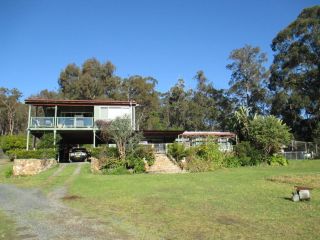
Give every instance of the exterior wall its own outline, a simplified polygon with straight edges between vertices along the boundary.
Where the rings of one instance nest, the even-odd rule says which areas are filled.
[[[132,106],[94,106],[94,116],[95,120],[98,120],[99,119],[108,121],[116,119],[118,117],[122,118],[127,116],[131,121],[133,128],[135,128],[135,119],[134,121],[135,115],[135,108]]]
[[[132,108],[129,106],[94,106],[94,117],[97,119],[109,120],[113,120],[117,118],[118,117],[125,117],[126,114],[130,119],[132,115]]]

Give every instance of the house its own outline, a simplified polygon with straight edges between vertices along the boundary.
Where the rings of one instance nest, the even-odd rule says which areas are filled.
[[[217,142],[221,151],[228,152],[232,151],[233,150],[233,146],[237,141],[237,136],[235,133],[229,132],[206,131],[205,131],[184,131],[183,133],[179,134],[177,139],[175,140],[178,142],[185,144],[187,147],[199,145],[211,139]]]
[[[138,104],[134,101],[95,100],[65,100],[43,99],[31,99],[25,99],[25,104],[29,105],[27,137],[27,151],[29,148],[29,136],[32,135],[39,138],[45,133],[54,133],[54,145],[56,145],[56,137],[58,133],[62,138],[63,142],[67,144],[92,144],[94,148],[97,143],[101,141],[98,135],[98,129],[95,123],[98,120],[112,121],[118,117],[128,117],[131,121],[132,128],[136,129],[135,116],[135,108]],[[35,147],[35,141],[32,146]]]
[[[119,117],[126,117],[130,119],[132,128],[137,131],[135,116],[135,112],[138,105],[135,101],[96,100],[68,100],[31,98],[24,101],[29,107],[27,137],[27,150],[29,150],[29,142],[30,136],[34,136],[32,145],[35,149],[36,138],[40,138],[46,133],[53,133],[54,137],[54,146],[56,146],[57,134],[61,137],[59,148],[60,152],[59,156],[60,160],[67,158],[71,146],[82,144],[92,144],[93,147],[103,143],[100,136],[100,131],[96,124],[97,120],[111,121]],[[210,136],[216,136],[223,150],[230,150],[232,146],[231,140],[236,138],[235,133],[223,132],[194,132],[167,130],[162,131],[156,130],[142,130],[143,139],[142,144],[151,144],[156,152],[165,152],[167,144],[175,141],[187,143],[190,145],[195,145]]]

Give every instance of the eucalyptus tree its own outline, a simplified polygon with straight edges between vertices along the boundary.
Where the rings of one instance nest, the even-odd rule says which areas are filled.
[[[316,127],[316,124],[320,119],[320,29],[320,5],[304,9],[296,19],[284,29],[278,33],[272,42],[272,50],[276,53],[271,68],[270,90],[273,94],[272,113],[282,117],[285,122],[291,127],[297,138],[311,140],[312,132]]]
[[[58,82],[61,91],[65,98],[72,99],[86,99],[109,98],[119,98],[119,93],[121,82],[118,77],[114,77],[115,66],[111,62],[107,62],[102,64],[94,58],[85,61],[81,68],[74,64],[68,64],[66,68],[61,72]]]
[[[18,121],[17,113],[20,108],[20,103],[19,101],[22,96],[22,94],[17,88],[10,89],[2,87],[0,89],[0,97],[1,125],[1,130],[2,134],[8,134],[13,135],[13,133],[15,133],[19,131],[19,130],[16,125]]]
[[[227,65],[227,69],[231,70],[231,78],[229,82],[229,93],[238,107],[243,106],[250,109],[250,114],[257,113],[264,113],[266,110],[265,97],[266,99],[266,90],[264,87],[268,78],[269,73],[264,65],[267,61],[267,57],[266,53],[261,52],[260,47],[254,47],[249,45],[245,45],[244,47],[237,49],[233,50],[230,54],[229,58],[232,62]]]

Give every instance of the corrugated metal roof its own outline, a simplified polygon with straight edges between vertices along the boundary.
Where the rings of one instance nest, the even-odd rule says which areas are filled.
[[[235,137],[236,135],[235,133],[229,132],[222,132],[206,131],[187,131],[183,132],[180,136],[186,137],[188,136],[192,137],[190,136],[226,136]]]
[[[25,100],[25,104],[28,104],[36,106],[84,106],[105,105],[116,105],[129,106],[133,105],[134,106],[138,104],[134,101],[127,101],[107,100],[75,100],[55,99],[46,99],[34,98],[30,98]]]

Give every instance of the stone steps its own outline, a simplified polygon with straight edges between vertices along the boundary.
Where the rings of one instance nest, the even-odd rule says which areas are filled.
[[[156,154],[155,157],[155,163],[146,171],[149,173],[181,173],[183,172],[180,167],[173,163],[166,155],[167,154]]]

